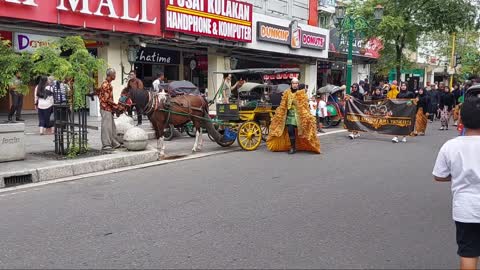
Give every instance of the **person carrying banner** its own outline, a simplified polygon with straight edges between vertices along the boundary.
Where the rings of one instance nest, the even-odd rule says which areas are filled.
[[[362,102],[364,97],[363,96],[360,92],[359,89],[359,85],[355,83],[351,86],[351,97],[361,102]],[[348,136],[349,138],[353,140],[354,139],[360,137],[360,136],[359,132],[355,131],[352,131]]]
[[[406,82],[402,82],[401,84],[400,91],[397,96],[396,99],[414,99],[415,97],[413,92],[408,91]],[[393,143],[398,143],[399,141],[398,136],[395,136],[392,140]],[[406,143],[407,141],[407,140],[406,136],[403,136],[402,142]]]
[[[291,82],[291,87],[283,93],[281,102],[279,106],[276,110],[271,122],[269,129],[270,131],[267,140],[267,148],[271,151],[277,152],[282,151],[288,151],[289,154],[294,154],[298,150],[308,151],[320,154],[320,142],[317,136],[316,118],[310,113],[309,104],[309,100],[305,90],[299,90],[299,79],[293,78]]]
[[[429,99],[425,92],[425,88],[420,88],[418,91],[418,95],[416,100],[417,104],[417,110],[415,128],[414,135],[417,135],[424,136],[427,127],[428,119],[428,113]]]

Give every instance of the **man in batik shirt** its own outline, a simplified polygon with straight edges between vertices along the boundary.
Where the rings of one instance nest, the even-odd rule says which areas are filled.
[[[111,83],[116,77],[116,73],[114,69],[110,68],[106,70],[106,80],[102,84],[99,90],[98,94],[100,102],[100,110],[102,119],[101,122],[101,133],[102,149],[115,149],[121,146],[121,144],[118,139],[116,129],[115,123],[113,118],[113,114],[119,111],[119,106],[114,102],[113,95],[113,88]]]

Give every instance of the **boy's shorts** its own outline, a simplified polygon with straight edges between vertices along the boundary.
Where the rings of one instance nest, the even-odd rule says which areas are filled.
[[[455,221],[456,227],[456,236],[458,248],[457,254],[462,257],[472,258],[480,256],[480,223],[464,223]]]

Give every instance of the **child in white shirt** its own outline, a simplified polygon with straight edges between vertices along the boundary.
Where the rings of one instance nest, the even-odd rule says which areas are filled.
[[[451,182],[451,186],[453,198],[452,214],[456,225],[456,234],[458,249],[458,255],[461,257],[460,262],[460,269],[476,269],[480,252],[480,164],[479,160],[480,146],[480,98],[476,97],[471,97],[466,100],[461,110],[461,121],[467,129],[465,136],[460,136],[448,141],[442,147],[438,155],[433,172],[434,177],[436,181],[445,182]]]

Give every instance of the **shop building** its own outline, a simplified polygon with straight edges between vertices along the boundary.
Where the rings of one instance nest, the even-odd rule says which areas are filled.
[[[318,74],[319,80],[319,85],[325,85],[328,83],[336,85],[344,85],[346,82],[346,67],[348,52],[348,39],[346,35],[339,34],[336,28],[330,29],[329,57],[328,61],[322,62],[319,66]],[[378,58],[380,57],[380,52],[383,48],[383,42],[378,38],[373,38],[366,42],[365,43],[361,37],[354,37],[353,46],[352,83],[357,83],[362,80],[367,79],[371,82],[373,81],[371,69],[371,65],[376,63]]]
[[[214,0],[215,5],[208,6],[208,1],[148,0],[64,0],[52,1],[30,0],[0,0],[0,31],[2,37],[11,39],[14,46],[20,49],[28,43],[27,50],[34,50],[57,38],[72,35],[78,35],[84,38],[94,55],[105,60],[108,66],[117,69],[117,78],[113,83],[115,100],[119,97],[120,93],[127,83],[127,73],[132,69],[136,70],[139,78],[143,80],[146,87],[150,87],[159,72],[164,73],[167,81],[187,79],[191,81],[202,89],[209,89],[209,95],[213,95],[221,84],[223,78],[213,72],[228,70],[234,68],[273,67],[298,67],[302,71],[297,75],[313,90],[317,88],[317,62],[328,59],[329,31],[318,27],[318,0],[241,1],[229,0]],[[267,25],[284,33],[280,40],[272,33],[262,36],[262,27]],[[0,113],[9,109],[9,98],[5,97],[0,103]],[[29,96],[25,97],[25,101],[32,99],[32,104],[25,103],[24,110],[33,109],[33,90]],[[97,76],[100,83],[104,78],[103,72]],[[98,103],[92,103],[91,107],[98,107]]]
[[[115,99],[119,97],[121,90],[126,86],[125,75],[130,69],[128,59],[128,48],[133,44],[132,35],[140,37],[146,37],[165,38],[161,28],[162,17],[160,4],[159,0],[142,0],[136,1],[114,0],[109,1],[93,0],[74,1],[70,0],[49,1],[37,0],[2,0],[0,4],[0,30],[3,36],[11,36],[12,43],[16,51],[32,51],[39,47],[44,46],[56,38],[74,35],[78,35],[84,38],[92,53],[105,60],[108,66],[117,69],[117,78],[113,83]],[[33,90],[24,99],[24,111],[33,110]],[[0,113],[8,110],[10,102],[8,96],[0,100]],[[98,73],[98,80],[102,81],[106,75]]]

